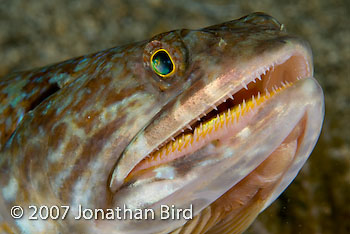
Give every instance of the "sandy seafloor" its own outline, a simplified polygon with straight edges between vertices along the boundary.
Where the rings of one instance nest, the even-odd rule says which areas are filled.
[[[237,18],[251,12],[258,11],[269,13],[286,26],[288,31],[300,35],[309,41],[314,52],[315,76],[324,88],[326,107],[326,116],[321,136],[317,145],[309,160],[290,187],[264,212],[258,218],[246,233],[350,233],[350,107],[350,16],[350,0],[304,0],[284,1],[263,0],[231,1],[227,0],[215,1],[192,1],[180,0],[174,1],[152,0],[145,1],[129,0],[122,1],[110,0],[60,0],[53,1],[35,0],[0,0],[0,77],[12,71],[28,69],[45,65],[107,48],[148,38],[158,33],[179,28],[197,28]]]

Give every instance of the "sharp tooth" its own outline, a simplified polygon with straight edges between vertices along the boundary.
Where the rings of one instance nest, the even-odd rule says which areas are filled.
[[[275,94],[276,91],[274,86],[273,85],[272,90]]]
[[[247,90],[248,90],[247,85],[242,81],[241,83],[243,87]]]
[[[170,138],[173,140],[171,141],[175,141],[175,138],[174,137]]]
[[[197,117],[197,120],[200,121],[200,117]]]
[[[238,123],[241,115],[241,104],[239,104],[238,109],[236,121],[236,123]]]
[[[255,106],[256,104],[256,103],[254,95],[252,95],[252,101]]]
[[[159,149],[160,148],[156,147],[156,151],[159,151]]]
[[[218,116],[216,116],[216,117],[212,119],[212,123],[214,126],[215,128],[216,123],[218,120],[217,121]]]
[[[266,70],[262,73],[265,75],[266,75]]]
[[[281,83],[284,88],[286,85],[282,80]]]
[[[261,81],[262,77],[261,79],[261,75],[260,74],[257,78]]]
[[[196,128],[194,132],[193,138],[196,139],[197,139],[198,128]]]
[[[251,80],[255,83],[256,83],[256,80],[255,79]]]
[[[266,95],[270,96],[270,94],[268,90],[269,89],[265,89]]]
[[[234,99],[233,97],[232,94],[228,94],[228,97],[232,99],[233,101]]]
[[[184,129],[182,129],[181,131],[183,134],[184,130]]]
[[[192,127],[189,125],[187,125],[187,128],[191,130],[192,130]]]
[[[260,92],[258,92],[258,99],[260,99]]]
[[[212,108],[216,110],[218,110],[216,106],[214,105],[212,105]]]
[[[246,103],[244,98],[243,101],[243,110],[246,106]]]

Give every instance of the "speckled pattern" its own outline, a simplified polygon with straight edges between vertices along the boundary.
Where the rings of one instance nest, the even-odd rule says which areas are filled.
[[[325,91],[326,105],[326,116],[322,134],[319,142],[307,165],[296,180],[277,202],[276,202],[264,213],[247,233],[348,233],[350,228],[347,221],[350,216],[349,198],[350,188],[349,182],[350,154],[349,146],[350,128],[348,120],[350,116],[349,104],[349,68],[348,64],[350,53],[349,41],[350,35],[349,26],[349,2],[343,1],[247,1],[238,2],[228,1],[163,1],[159,0],[139,1],[58,1],[54,3],[42,1],[31,2],[19,0],[15,1],[3,1],[0,5],[0,29],[1,62],[0,71],[1,77],[11,71],[21,70],[44,65],[121,44],[146,38],[157,33],[177,28],[192,27],[199,27],[229,20],[253,11],[261,11],[268,12],[286,25],[287,30],[304,37],[309,41],[313,49],[315,65],[315,75],[320,81]]]
[[[6,76],[0,80],[1,108],[0,127],[2,131],[0,136],[1,144],[1,182],[3,189],[3,197],[7,202],[21,204],[41,202],[51,204],[57,197],[60,204],[83,204],[104,207],[110,204],[112,195],[107,188],[107,180],[118,156],[139,130],[143,128],[168,100],[186,87],[194,80],[187,75],[189,82],[181,78],[181,66],[178,66],[178,79],[172,79],[171,87],[166,81],[152,79],[157,77],[143,60],[152,54],[154,45],[150,43],[145,51],[148,41],[117,47],[69,60],[50,66],[26,72],[21,72]],[[178,32],[156,36],[160,43],[165,43],[175,51],[180,49]],[[65,230],[59,222],[49,228],[52,233]],[[185,62],[178,57],[174,55],[174,62],[179,65]],[[85,196],[75,196],[76,192]]]

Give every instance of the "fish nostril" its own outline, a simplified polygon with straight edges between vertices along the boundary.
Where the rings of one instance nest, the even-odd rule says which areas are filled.
[[[276,19],[271,16],[261,12],[256,12],[251,14],[250,14],[243,18],[244,22],[247,23],[255,25],[264,25],[273,27],[279,30],[282,28],[282,24],[277,21]]]

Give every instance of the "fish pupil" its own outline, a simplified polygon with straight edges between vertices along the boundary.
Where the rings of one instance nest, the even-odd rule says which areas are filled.
[[[158,75],[163,76],[163,77],[171,74],[174,70],[174,65],[169,55],[166,51],[162,50],[158,51],[152,56],[152,66],[154,70]]]

